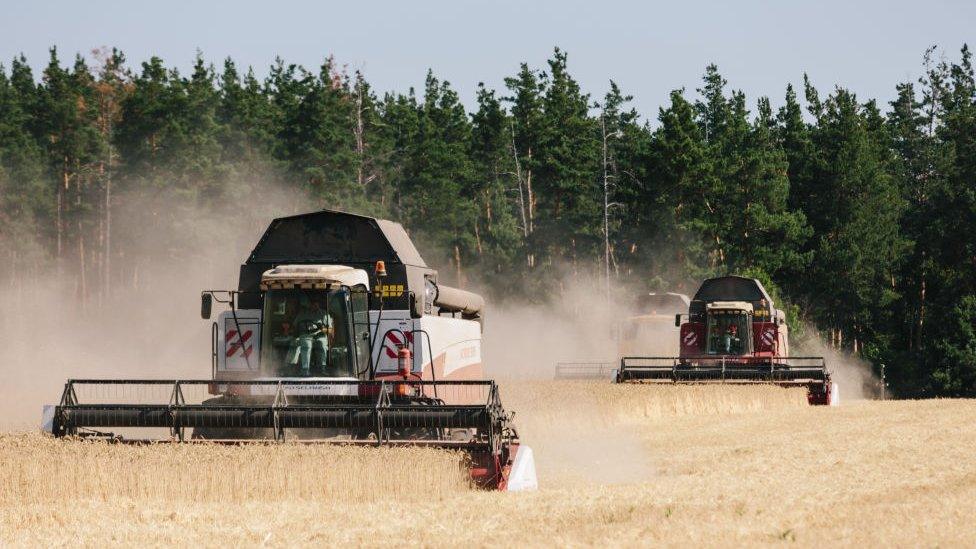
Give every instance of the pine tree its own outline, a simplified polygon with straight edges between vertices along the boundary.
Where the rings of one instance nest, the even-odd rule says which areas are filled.
[[[385,215],[387,205],[391,199],[392,192],[389,175],[392,144],[386,137],[384,130],[380,103],[362,73],[357,71],[354,76],[350,95],[353,106],[351,124],[354,142],[356,182],[361,201],[354,206],[360,210],[373,212],[379,215]]]
[[[932,253],[931,318],[925,333],[934,343],[925,357],[934,392],[968,397],[976,394],[976,361],[973,357],[976,346],[973,335],[976,297],[976,244],[970,236],[976,232],[976,190],[972,184],[976,179],[976,86],[971,53],[967,46],[962,47],[959,63],[942,63],[930,71],[928,77],[936,91],[931,99],[935,102],[941,121],[936,134],[943,147],[938,164],[942,176],[931,190],[931,215],[922,238]]]
[[[264,159],[270,153],[272,140],[271,129],[271,108],[264,90],[255,76],[253,69],[249,68],[245,76],[241,77],[233,60],[227,57],[220,77],[219,104],[216,113],[217,122],[221,130],[220,141],[226,163],[244,162],[251,165]]]
[[[538,198],[537,216],[534,226],[538,247],[545,251],[546,261],[550,266],[555,258],[567,259],[574,274],[585,268],[598,265],[597,258],[602,257],[602,182],[600,132],[598,123],[588,116],[590,96],[581,91],[579,85],[568,72],[567,55],[557,48],[548,63],[550,75],[542,102],[544,119],[536,171],[537,177],[534,193]]]
[[[697,236],[705,234],[705,228],[700,220],[710,215],[711,205],[702,183],[710,177],[706,144],[695,118],[694,106],[684,98],[682,90],[673,90],[670,95],[670,107],[659,109],[659,128],[655,131],[651,155],[652,169],[656,174],[658,194],[664,196],[671,219],[662,217],[662,223],[666,223],[663,230],[670,235],[669,242],[661,244],[662,249],[657,250],[656,261],[649,265],[653,272],[669,273],[664,277],[669,280],[698,279],[709,273],[707,239]]]
[[[871,102],[861,106],[851,92],[840,88],[823,103],[813,94],[808,94],[812,115],[819,115],[812,139],[817,155],[811,180],[816,182],[801,199],[807,217],[818,236],[813,262],[801,282],[822,325],[829,329],[831,344],[858,352],[875,352],[884,342],[883,327],[891,323],[889,307],[898,297],[892,281],[905,249],[905,243],[899,232],[899,222],[904,204],[891,172],[893,162],[877,109]]]
[[[44,164],[41,151],[30,132],[31,117],[29,112],[32,96],[20,94],[4,68],[0,64],[0,223],[4,228],[4,238],[0,239],[0,279],[10,279],[22,285],[32,274],[36,275],[45,258],[45,242],[43,237],[47,232],[41,223],[51,215],[48,209],[51,195],[43,180]],[[14,62],[20,66],[20,70],[28,69],[26,63]],[[33,80],[29,79],[29,88],[33,94]]]
[[[812,234],[802,212],[790,209],[789,202],[788,162],[785,152],[775,138],[775,125],[768,99],[762,97],[758,104],[758,116],[749,128],[743,127],[745,113],[742,94],[738,94],[735,99],[736,127],[742,127],[743,137],[737,144],[740,150],[726,154],[739,163],[726,177],[734,183],[732,202],[738,212],[733,212],[730,233],[733,237],[729,248],[728,269],[733,272],[764,272],[775,279],[786,273],[794,273],[808,265],[813,253],[801,253],[802,245]]]
[[[214,85],[215,76],[213,67],[206,64],[201,53],[198,51],[191,76],[179,82],[178,100],[184,112],[179,121],[179,131],[172,134],[176,141],[174,145],[180,153],[171,167],[191,193],[198,193],[205,201],[212,202],[223,195],[225,181],[221,161],[221,148],[219,137],[223,132],[218,122],[219,97]]]
[[[100,259],[101,295],[108,295],[112,292],[113,224],[113,204],[114,180],[118,166],[119,155],[115,143],[117,128],[122,119],[122,104],[131,87],[131,78],[124,66],[125,58],[121,51],[114,48],[110,51],[96,49],[94,53],[101,63],[93,91],[95,102],[97,106],[96,125],[103,146],[101,158],[98,162],[98,178],[100,186],[100,200],[95,201],[99,204],[98,239],[100,246]]]
[[[524,243],[526,266],[532,268],[536,266],[536,258],[539,252],[534,235],[538,197],[533,187],[535,174],[538,168],[544,123],[543,116],[542,94],[546,88],[547,82],[544,76],[529,68],[527,64],[523,63],[517,76],[505,78],[506,86],[511,94],[502,99],[511,104],[510,132],[512,141],[511,154],[516,176],[518,203],[518,215]]]
[[[472,124],[470,154],[474,169],[473,189],[478,206],[478,216],[475,222],[475,232],[478,260],[488,268],[482,270],[491,282],[493,275],[513,276],[523,270],[518,258],[524,253],[521,248],[524,242],[518,224],[517,176],[512,149],[511,122],[494,91],[479,83],[477,95],[478,110],[472,115]]]
[[[123,176],[130,181],[152,182],[156,183],[164,168],[178,161],[180,130],[179,118],[186,111],[177,71],[168,71],[159,57],[152,57],[149,61],[142,63],[140,74],[133,79],[131,93],[122,101],[122,121],[118,127],[115,144],[123,161]]]
[[[305,188],[323,204],[336,207],[361,196],[363,189],[356,186],[356,145],[354,132],[355,104],[350,95],[349,78],[335,66],[333,59],[328,58],[316,74],[301,71],[301,77],[297,82],[291,72],[285,72],[273,77],[281,79],[277,86],[289,97],[285,97],[281,131],[277,137],[282,140],[284,157],[288,160],[291,172],[303,182]]]
[[[644,260],[645,245],[661,232],[654,226],[653,219],[660,213],[656,207],[661,205],[660,197],[648,196],[645,201],[645,194],[649,180],[648,161],[651,139],[647,127],[639,125],[639,115],[635,109],[626,107],[633,97],[624,94],[613,80],[601,104],[602,137],[606,142],[608,196],[607,213],[610,245],[609,258],[613,272],[619,276],[622,267],[626,273],[633,273],[635,269],[641,269]]]
[[[458,96],[448,82],[441,82],[429,71],[426,79],[424,101],[419,107],[415,154],[404,175],[404,202],[408,219],[417,220],[408,225],[416,228],[429,245],[450,254],[448,259],[453,266],[453,281],[463,287],[467,280],[464,267],[476,254],[475,225],[469,221],[477,217],[476,189],[472,182],[474,177],[473,167],[468,153],[471,131],[470,122]]]
[[[60,65],[56,49],[52,47],[48,65],[45,69],[39,95],[38,108],[40,114],[37,127],[43,136],[50,173],[54,178],[56,202],[56,238],[55,255],[60,270],[65,267],[65,259],[73,257],[77,277],[75,290],[83,306],[87,301],[89,293],[90,243],[88,239],[87,214],[91,206],[92,183],[96,176],[95,164],[101,157],[102,142],[97,127],[97,112],[93,86],[93,77],[82,59],[78,56],[71,71]]]
[[[379,137],[390,150],[387,160],[389,184],[392,195],[388,207],[396,218],[406,220],[406,211],[409,192],[404,187],[404,181],[410,177],[412,159],[419,153],[416,148],[419,142],[420,128],[420,111],[414,90],[411,88],[407,95],[389,93],[385,95],[380,109],[381,124],[379,128]]]

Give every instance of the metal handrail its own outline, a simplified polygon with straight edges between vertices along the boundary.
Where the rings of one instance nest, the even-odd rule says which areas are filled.
[[[558,362],[555,367],[554,372],[555,379],[603,378],[609,376],[615,369],[615,363],[606,361],[581,361],[577,362]]]

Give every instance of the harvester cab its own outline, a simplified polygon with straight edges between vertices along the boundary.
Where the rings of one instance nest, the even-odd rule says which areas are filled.
[[[438,283],[437,272],[426,265],[402,227],[398,223],[335,211],[324,211],[274,220],[241,268],[238,289],[202,293],[201,316],[210,319],[214,301],[228,306],[211,325],[211,378],[202,380],[104,379],[68,379],[59,404],[46,410],[47,429],[55,436],[98,436],[126,442],[151,440],[236,442],[258,439],[376,445],[418,445],[452,448],[468,452],[473,482],[481,486],[509,490],[535,489],[536,484],[533,451],[520,443],[509,413],[502,407],[497,384],[484,378],[481,360],[481,314],[485,303],[479,295]]]
[[[361,379],[370,370],[369,279],[366,271],[345,266],[329,265],[282,265],[264,272],[261,277],[260,288],[264,296],[258,342],[263,342],[258,360],[261,376],[273,378],[299,378],[314,377],[352,379]],[[233,321],[233,312],[223,314],[225,323]],[[241,354],[245,362],[251,357]],[[239,344],[239,337],[230,344]]]
[[[716,302],[706,304],[706,331],[708,335],[706,343],[706,354],[712,356],[716,355],[733,356],[746,356],[753,353],[752,337],[744,337],[745,334],[750,334],[753,320],[753,308],[751,303],[745,302]]]
[[[676,313],[675,324],[678,329],[678,356],[622,356],[615,378],[616,382],[739,383],[764,383],[785,386],[802,386],[808,388],[808,401],[812,404],[837,404],[839,395],[823,357],[789,356],[788,330],[785,313],[775,307],[772,299],[758,280],[736,276],[726,276],[705,280],[691,301],[686,314]]]

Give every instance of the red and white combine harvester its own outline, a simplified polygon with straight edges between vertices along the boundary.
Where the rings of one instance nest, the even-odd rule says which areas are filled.
[[[726,276],[705,280],[690,302],[687,314],[676,314],[674,326],[680,328],[678,356],[622,356],[615,380],[619,383],[663,382],[668,383],[707,383],[774,384],[787,387],[796,386],[808,388],[808,403],[815,405],[837,404],[839,399],[838,387],[832,380],[823,357],[794,357],[789,355],[788,328],[784,311],[775,308],[773,301],[758,280],[736,276]]]
[[[157,440],[230,442],[259,439],[332,442],[371,445],[418,445],[459,449],[469,452],[472,478],[480,486],[510,491],[536,488],[533,451],[520,443],[509,414],[501,405],[497,384],[483,378],[481,343],[483,298],[475,294],[439,284],[437,272],[428,267],[399,223],[330,210],[274,219],[240,270],[238,290],[202,292],[202,316],[209,319],[214,300],[227,306],[212,325],[212,376],[206,380],[100,379],[68,379],[59,405],[45,408],[45,428],[55,436],[99,436],[121,441]]]

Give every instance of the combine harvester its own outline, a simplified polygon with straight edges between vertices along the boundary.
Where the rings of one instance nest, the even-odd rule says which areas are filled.
[[[784,311],[775,308],[772,300],[758,280],[736,276],[726,276],[705,280],[691,301],[687,313],[674,316],[674,325],[679,328],[679,357],[622,356],[614,381],[621,383],[661,382],[668,383],[707,383],[774,384],[787,387],[805,387],[808,392],[808,402],[813,405],[833,405],[839,402],[838,387],[832,380],[823,357],[789,357],[788,330]]]
[[[426,265],[400,224],[331,210],[274,219],[240,270],[238,290],[209,290],[202,293],[202,317],[209,319],[214,300],[229,307],[212,325],[212,376],[207,380],[68,379],[59,405],[45,408],[45,428],[55,436],[97,436],[125,442],[153,440],[234,442],[258,439],[316,441],[372,445],[417,445],[465,450],[470,456],[472,481],[482,487],[514,491],[537,487],[532,449],[521,445],[493,381],[483,379],[481,352],[481,296],[438,283],[437,272]]]
[[[629,316],[615,327],[614,334],[617,344],[617,357],[630,356],[643,356],[678,353],[678,349],[675,343],[679,332],[673,323],[676,314],[687,311],[690,302],[686,295],[672,292],[658,293],[653,292],[639,296]],[[617,370],[618,361],[579,361],[556,363],[555,379],[613,379]]]

